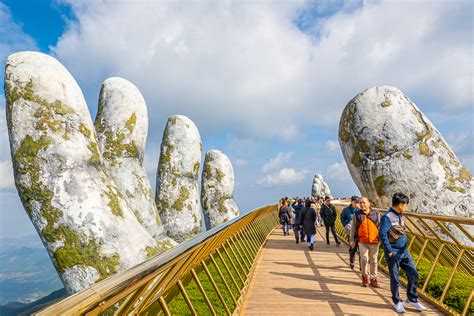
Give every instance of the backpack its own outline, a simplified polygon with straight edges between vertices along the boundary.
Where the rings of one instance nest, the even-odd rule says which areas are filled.
[[[282,224],[291,222],[290,221],[290,219],[288,213],[288,212],[282,212],[280,219],[280,223]]]
[[[379,213],[376,211],[373,219],[370,213],[368,217],[360,211],[355,213],[356,223],[356,228],[357,240],[362,243],[375,244],[379,242],[378,234],[379,218]]]

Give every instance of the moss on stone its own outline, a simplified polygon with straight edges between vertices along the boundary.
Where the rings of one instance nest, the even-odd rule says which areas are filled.
[[[386,182],[385,178],[384,176],[380,176],[375,179],[374,184],[376,191],[379,197],[381,197],[385,195],[384,186],[385,188]]]
[[[375,148],[375,151],[378,155],[379,153],[380,158],[384,159],[387,155],[387,154],[384,149],[385,143],[386,142],[382,139],[379,139]]]
[[[125,125],[125,127],[130,131],[128,132],[132,133],[136,124],[136,120],[137,120],[135,111],[126,122]]]
[[[64,246],[57,249],[54,253],[54,258],[57,263],[60,272],[64,272],[65,269],[78,265],[86,267],[92,267],[96,269],[100,276],[99,280],[103,279],[112,274],[117,272],[117,267],[120,261],[120,257],[116,254],[112,255],[103,255],[100,253],[101,249],[97,242],[93,240],[86,241],[85,237],[80,235],[76,232],[64,226],[60,226],[58,230],[60,230],[61,236],[64,241]]]
[[[194,175],[197,179],[199,175],[200,163],[200,161],[199,163],[198,161],[194,163],[193,168]]]
[[[419,145],[419,152],[423,155],[430,157],[434,155],[434,152],[430,150],[428,146],[425,142],[421,142]]]
[[[99,165],[101,164],[101,160],[99,150],[97,143],[91,142],[87,145],[87,147],[92,154],[91,157],[89,159],[89,163],[93,164],[94,165]]]
[[[175,186],[177,185],[177,180],[175,176],[172,180],[172,185]]]
[[[139,150],[134,140],[129,143],[124,132],[118,131],[106,130],[103,134],[105,137],[105,142],[104,146],[103,155],[111,165],[115,165],[117,162],[117,158],[123,157],[130,158],[140,158]]]
[[[412,157],[412,156],[409,151],[408,149],[405,149],[402,154],[404,158],[405,157],[407,159],[411,159]]]
[[[82,134],[87,138],[90,138],[91,134],[91,132],[82,122],[79,126],[79,129]]]
[[[386,98],[380,105],[383,107],[387,107],[391,105],[391,104],[390,100]]]
[[[216,178],[219,183],[221,183],[224,178],[225,174],[220,169],[216,168]]]
[[[203,172],[204,177],[206,180],[210,180],[212,176],[212,171],[211,167],[209,163],[206,163],[204,167],[204,174]]]
[[[108,205],[112,213],[116,216],[124,218],[123,217],[123,213],[122,208],[121,208],[119,199],[121,196],[121,194],[115,190],[115,189],[110,186],[107,186],[107,191],[105,191],[105,193],[109,199],[109,201]]]
[[[355,152],[352,157],[351,159],[351,163],[356,167],[361,167],[362,163],[362,159],[359,152]]]
[[[467,181],[471,181],[472,180],[472,176],[470,172],[465,167],[461,167],[459,170],[459,177],[463,180]]]
[[[190,194],[187,188],[185,187],[181,187],[180,190],[180,195],[178,199],[176,200],[172,206],[172,208],[178,211],[182,211],[185,203],[186,201],[190,196]]]
[[[174,125],[175,124],[177,123],[177,117],[175,116],[171,116],[173,117],[170,117],[168,121],[169,123]]]
[[[218,200],[218,209],[219,213],[227,213],[228,211],[227,207],[225,205],[225,201],[229,199],[229,197],[225,196],[224,197],[220,197]]]
[[[67,141],[68,140],[70,140],[70,137],[68,133],[64,133],[62,137],[63,139]]]

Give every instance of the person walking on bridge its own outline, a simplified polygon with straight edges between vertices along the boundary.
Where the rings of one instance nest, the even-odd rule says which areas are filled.
[[[350,237],[352,219],[354,214],[360,206],[360,200],[358,196],[351,196],[351,204],[342,210],[340,217],[341,222],[344,227],[344,230],[348,238],[349,245],[350,241],[349,235]],[[357,242],[356,242],[354,247],[350,246],[349,248],[350,262],[350,267],[353,271],[354,267],[355,255],[357,251],[358,247]]]
[[[291,210],[288,206],[288,202],[289,201],[285,200],[280,208],[279,213],[278,215],[280,220],[280,224],[282,225],[284,235],[289,235],[289,230],[291,218]]]
[[[335,229],[335,222],[337,217],[337,213],[335,207],[331,204],[331,200],[329,196],[326,196],[324,202],[321,207],[320,213],[326,228],[326,242],[328,246],[330,244],[329,237],[329,230],[331,230],[334,239],[338,247],[341,243],[338,239]]]
[[[306,235],[308,246],[310,250],[313,250],[316,231],[316,225],[315,227],[316,219],[316,213],[314,209],[310,207],[311,205],[311,201],[312,200],[308,199],[305,202],[305,207],[302,209],[301,214],[300,223],[303,227]]]
[[[355,247],[357,242],[359,248],[361,259],[362,286],[367,287],[369,283],[368,279],[369,273],[368,265],[370,265],[370,285],[373,287],[379,287],[377,280],[377,261],[379,237],[379,226],[380,220],[378,211],[371,208],[370,200],[366,197],[362,197],[360,200],[360,209],[356,211],[353,217],[351,225],[350,242],[351,247]]]
[[[400,192],[394,194],[392,198],[392,207],[382,216],[379,233],[379,237],[383,246],[385,258],[388,265],[390,277],[390,286],[395,310],[400,313],[406,312],[399,294],[399,267],[403,270],[406,275],[408,280],[407,293],[407,303],[420,311],[426,310],[425,306],[418,302],[418,296],[416,291],[419,276],[416,267],[408,250],[405,223],[403,215],[409,201],[408,196]]]
[[[297,204],[293,206],[294,212],[294,226],[293,228],[296,241],[297,245],[300,241],[302,242],[304,241],[303,230],[300,224],[301,212],[304,206],[303,204],[303,200],[302,199],[298,199]]]

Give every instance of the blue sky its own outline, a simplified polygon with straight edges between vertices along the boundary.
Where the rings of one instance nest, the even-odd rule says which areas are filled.
[[[337,140],[337,128],[340,115],[347,101],[366,88],[378,85],[393,85],[405,92],[428,116],[449,142],[460,159],[470,170],[474,171],[473,48],[473,4],[469,1],[419,1],[389,2],[379,1],[273,2],[212,2],[52,1],[0,0],[0,54],[2,77],[6,57],[15,51],[36,50],[52,55],[66,66],[82,88],[93,119],[97,108],[97,99],[101,83],[110,76],[121,76],[135,83],[145,97],[149,109],[150,125],[145,162],[153,188],[163,128],[169,115],[184,114],[191,118],[200,130],[205,150],[216,148],[225,151],[233,161],[236,177],[236,199],[243,212],[273,202],[282,196],[309,195],[312,178],[316,172],[322,173],[336,196],[348,196],[357,192],[343,160]],[[0,115],[0,236],[34,234],[34,229],[24,212],[13,185],[5,117]],[[0,94],[0,112],[4,112],[4,96]]]

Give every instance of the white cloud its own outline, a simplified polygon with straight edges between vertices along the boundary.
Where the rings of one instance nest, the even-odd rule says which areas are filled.
[[[28,35],[23,32],[21,26],[13,21],[11,13],[8,7],[4,4],[0,2],[0,26],[1,24],[0,33],[0,60],[5,61],[7,56],[12,53],[19,50],[36,49],[36,44],[34,40]]]
[[[0,181],[0,189],[9,189],[14,188],[14,179],[12,166],[11,161],[1,161],[0,164],[0,176],[1,174]]]
[[[456,107],[466,112],[473,103],[472,84],[473,79],[471,5],[468,1],[442,2],[365,2],[360,9],[342,10],[325,18],[319,18],[308,32],[302,32],[294,23],[300,12],[310,5],[302,2],[267,3],[245,2],[143,2],[71,1],[77,20],[62,36],[53,52],[69,68],[92,98],[96,98],[100,83],[109,75],[121,75],[134,82],[142,91],[148,103],[151,121],[164,118],[177,112],[190,116],[203,132],[224,129],[254,137],[274,137],[293,141],[301,136],[299,121],[311,121],[315,124],[336,125],[346,101],[362,90],[375,85],[388,84],[397,86],[430,110]],[[325,113],[314,120],[315,113]],[[376,23],[382,16],[385,23]],[[310,34],[319,34],[317,39]]]
[[[307,170],[301,170],[299,171],[292,168],[283,168],[277,172],[270,174],[266,175],[262,178],[257,181],[259,185],[271,187],[275,186],[284,185],[296,184],[302,182],[305,178],[308,172]]]
[[[338,149],[339,148],[339,144],[338,141],[330,140],[329,139],[326,143],[326,148],[331,151],[334,151]]]
[[[352,178],[350,174],[346,164],[344,160],[340,162],[336,162],[332,164],[328,167],[326,172],[328,179],[343,181],[346,179],[352,180]]]
[[[267,172],[280,168],[284,164],[290,160],[294,153],[290,152],[286,153],[281,153],[281,152],[277,154],[277,156],[271,159],[264,164],[262,168],[262,171],[266,173]]]
[[[234,159],[236,160],[232,160],[234,165],[234,166],[239,167],[244,167],[248,165],[248,161],[244,159]]]

